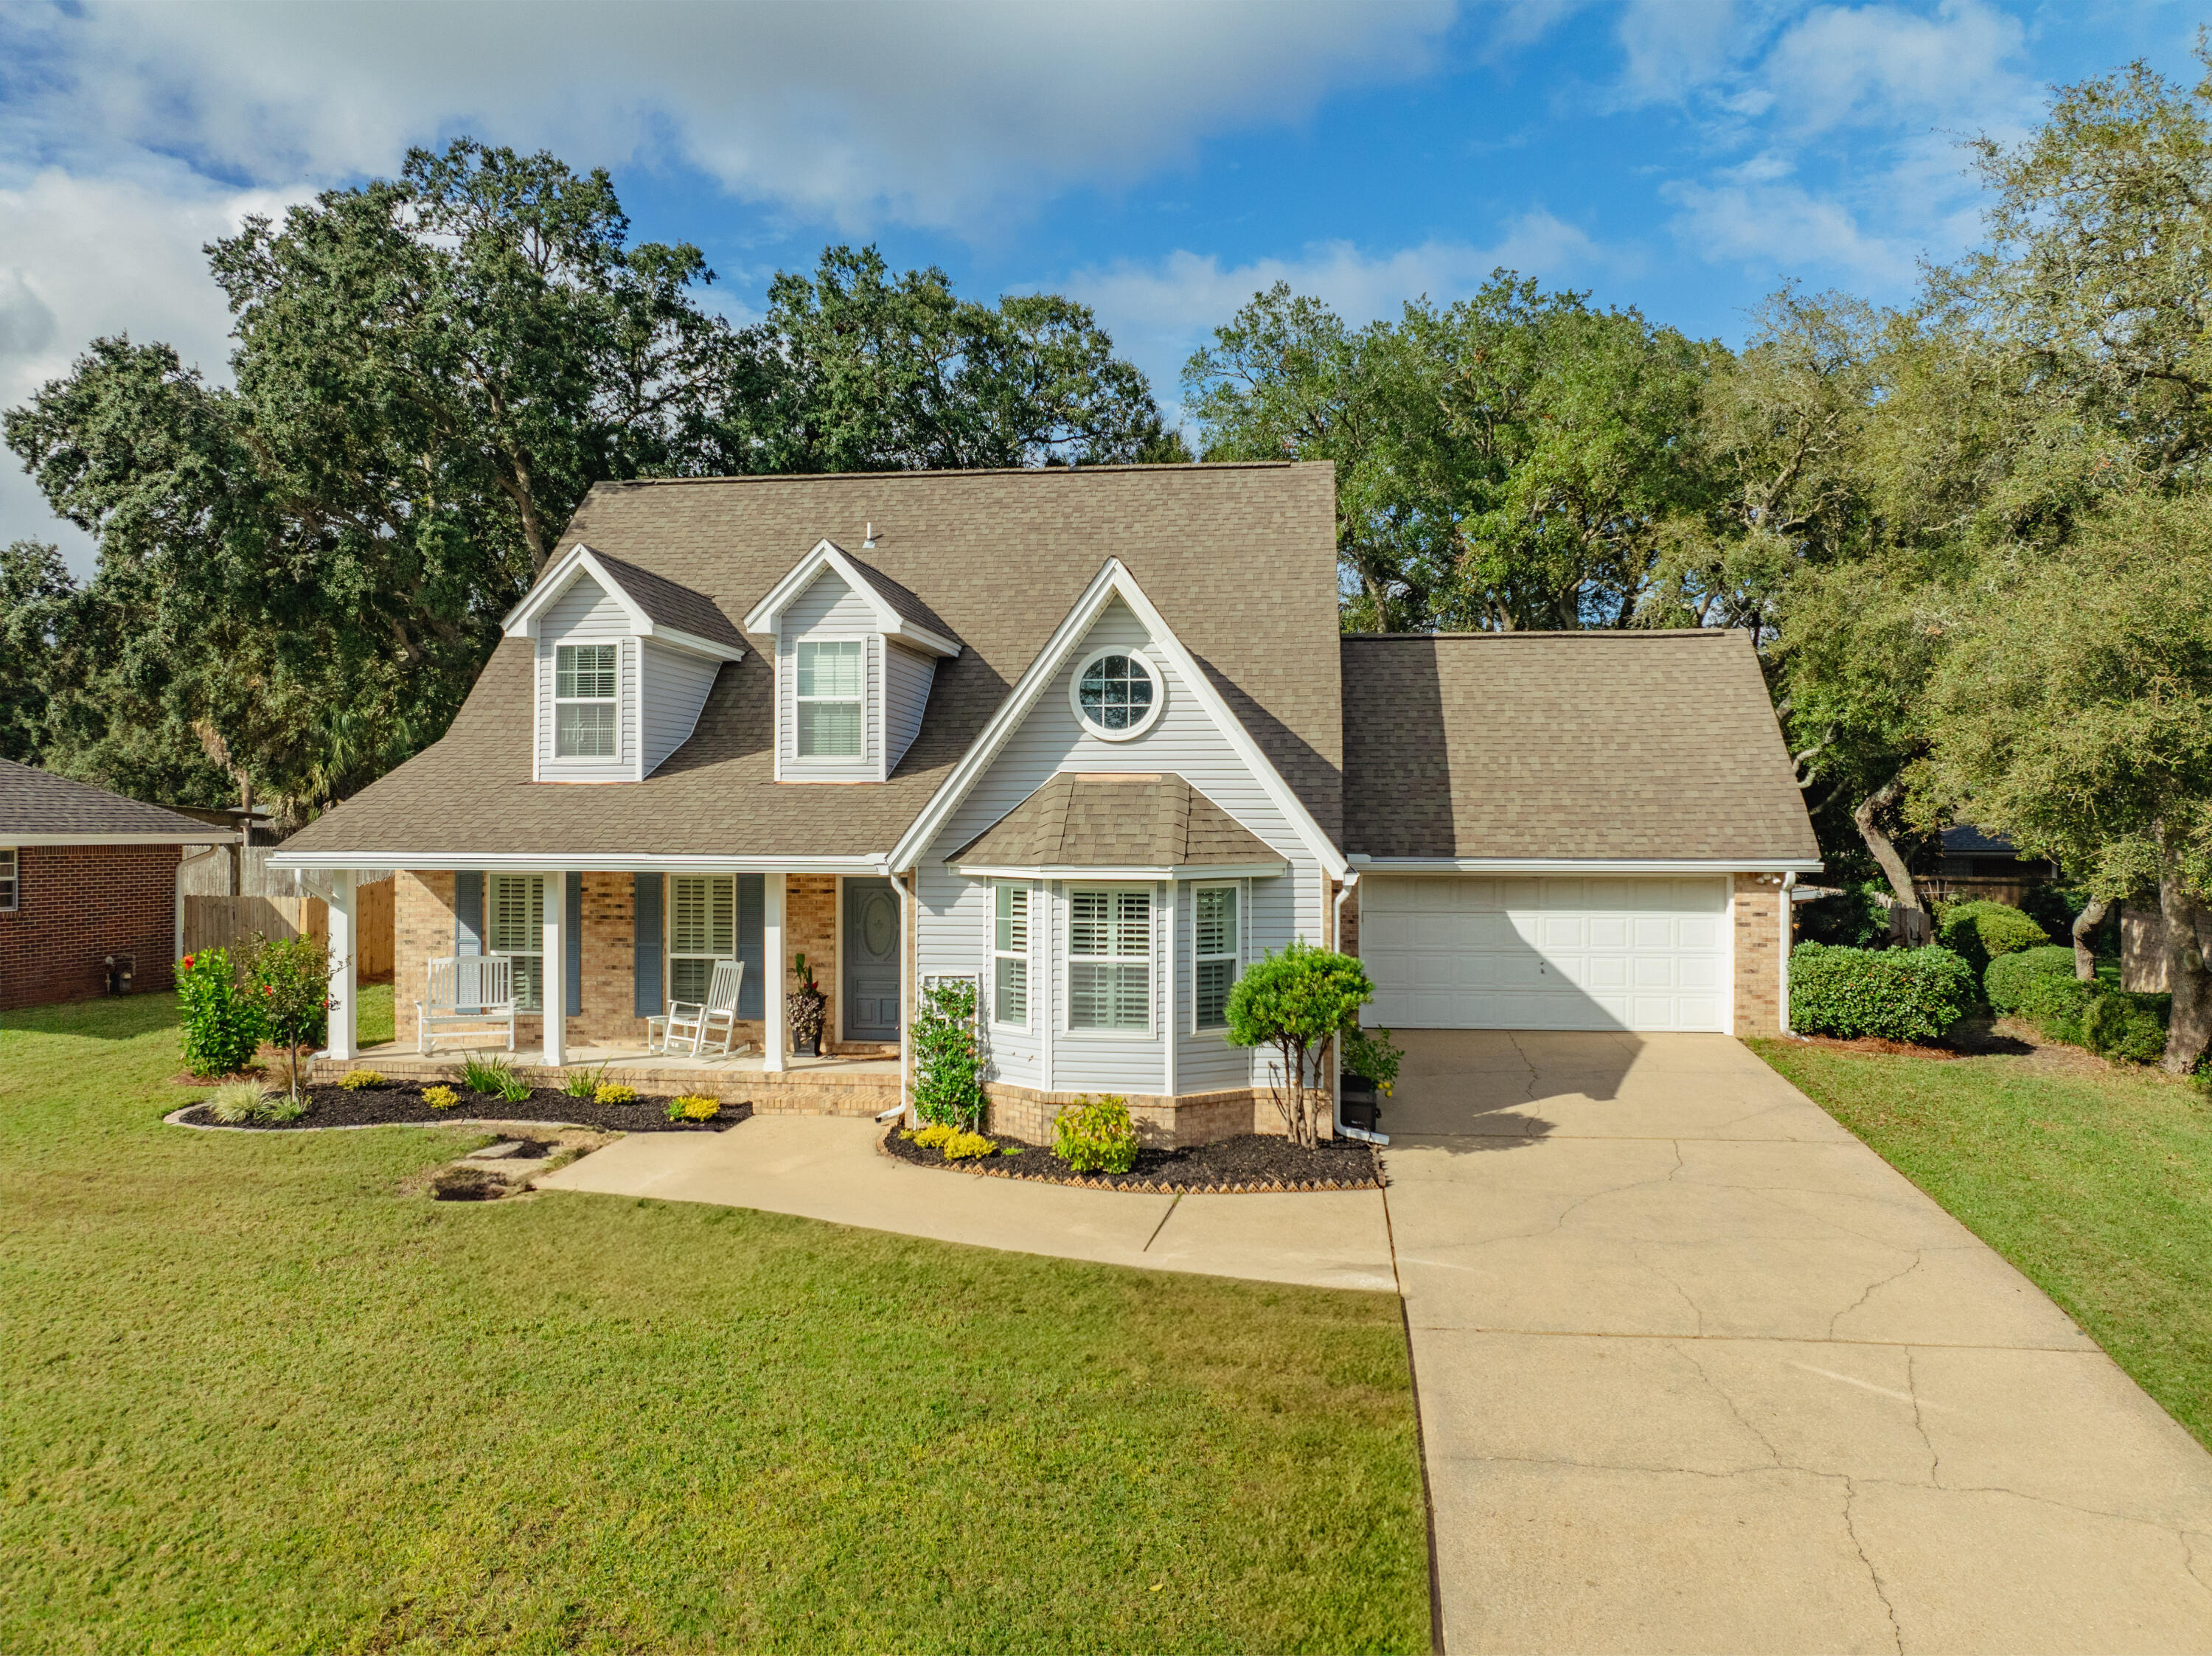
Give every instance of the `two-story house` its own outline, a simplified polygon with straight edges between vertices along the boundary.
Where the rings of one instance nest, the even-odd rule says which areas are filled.
[[[935,976],[975,980],[997,1131],[1039,1137],[1058,1105],[1085,1093],[1121,1092],[1155,1137],[1186,1143],[1269,1127],[1265,1058],[1227,1040],[1226,995],[1245,965],[1297,937],[1362,952],[1379,985],[1373,1020],[1400,1026],[1771,1030],[1786,1003],[1787,884],[1819,858],[1749,640],[1728,632],[1359,637],[1340,634],[1332,468],[1264,464],[694,480],[599,485],[590,493],[443,740],[293,837],[278,860],[327,884],[342,939],[346,894],[365,870],[396,870],[399,1045],[414,1041],[410,992],[434,956],[494,951],[514,957],[530,1038],[556,1065],[574,1047],[635,1045],[669,1001],[698,999],[717,960],[744,962],[738,1010],[759,1086],[791,1070],[784,1007],[802,951],[829,998],[826,1059],[902,1058],[919,984]],[[351,1059],[350,983],[341,983],[331,1052]]]

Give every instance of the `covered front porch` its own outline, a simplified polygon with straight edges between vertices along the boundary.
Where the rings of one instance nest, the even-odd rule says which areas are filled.
[[[556,1086],[577,1072],[595,1071],[649,1093],[708,1092],[771,1108],[757,1094],[847,1102],[846,1113],[871,1100],[881,1110],[902,1096],[903,1021],[912,954],[911,906],[903,886],[866,864],[754,869],[688,865],[672,860],[653,868],[399,868],[394,870],[394,1040],[368,1048],[358,1039],[357,886],[382,870],[315,868],[302,876],[327,901],[333,977],[327,1041],[318,1070],[370,1066],[395,1079],[447,1079],[471,1053],[508,1053],[505,1019],[477,1028],[420,1023],[433,961],[501,955],[514,964],[514,1061],[536,1083]],[[740,981],[734,1021],[699,1054],[653,1050],[647,1033],[673,1003],[703,1000],[715,973],[737,968]],[[819,1052],[794,1052],[788,1018],[801,955],[825,999]]]

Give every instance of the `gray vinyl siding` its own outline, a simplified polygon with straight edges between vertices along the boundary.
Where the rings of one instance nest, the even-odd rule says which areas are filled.
[[[642,641],[642,670],[640,697],[643,775],[649,775],[691,736],[721,664],[649,639]]]
[[[884,713],[888,736],[888,758],[884,768],[886,776],[895,769],[920,731],[936,667],[935,659],[890,643],[884,655]]]
[[[1290,874],[1252,881],[1240,947],[1247,962],[1299,937],[1319,942],[1327,897],[1326,877],[1280,810],[1195,698],[1157,652],[1145,652],[1163,682],[1167,704],[1152,728],[1128,743],[1109,743],[1087,734],[1069,707],[1068,686],[1076,665],[1091,651],[1110,645],[1142,650],[1148,640],[1134,614],[1117,601],[1103,614],[923,857],[918,872],[920,960],[923,973],[976,974],[987,955],[990,900],[987,884],[969,882],[945,865],[944,858],[1003,816],[1059,770],[1178,773],[1288,860]],[[1005,1080],[1064,1090],[1158,1091],[1164,1076],[1164,1029],[1148,1040],[1075,1034],[1065,1029],[1066,892],[1058,884],[1037,916],[1030,1033],[1018,1039],[995,1030],[990,1037]],[[1176,1087],[1186,1094],[1261,1079],[1255,1057],[1210,1033],[1178,1038]],[[1188,884],[1176,895],[1176,1029],[1188,1030],[1191,973],[1190,905]],[[1156,970],[1165,973],[1164,886],[1154,895]],[[1039,1075],[1044,1042],[1038,1026],[1050,1016],[1050,1079],[1023,1080],[1021,1071]]]
[[[608,782],[635,779],[639,774],[639,643],[630,634],[630,621],[616,600],[587,575],[580,575],[546,612],[540,623],[537,655],[537,774],[548,780]],[[556,651],[563,643],[600,643],[618,642],[617,751],[612,759],[557,759],[554,753]]]
[[[837,575],[826,570],[786,610],[778,641],[777,684],[778,774],[783,780],[860,781],[882,780],[886,773],[882,715],[884,646],[873,610]],[[865,640],[862,707],[862,752],[859,759],[846,761],[799,760],[796,752],[796,646],[811,638],[864,637]]]

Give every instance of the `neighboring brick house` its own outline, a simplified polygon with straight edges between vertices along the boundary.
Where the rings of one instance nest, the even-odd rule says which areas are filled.
[[[0,1010],[85,998],[106,992],[118,969],[127,969],[133,992],[171,990],[178,942],[177,870],[185,846],[228,841],[236,835],[160,808],[13,761],[0,761]]]
[[[396,870],[399,1043],[414,1044],[413,1002],[432,958],[492,952],[514,956],[527,1013],[518,1038],[561,1064],[573,1043],[631,1044],[671,1000],[696,998],[719,960],[744,963],[737,1014],[757,1074],[787,1071],[786,1000],[802,951],[830,997],[829,1052],[905,1054],[919,979],[965,977],[978,985],[994,1122],[1032,1138],[1080,1094],[1121,1093],[1153,1137],[1186,1143],[1269,1125],[1267,1059],[1225,1039],[1226,992],[1247,963],[1297,938],[1358,946],[1379,983],[1374,1020],[1403,1026],[1748,1032],[1776,1028],[1785,998],[1787,884],[1820,858],[1748,638],[1727,632],[1360,638],[1339,634],[1333,469],[1270,464],[608,482],[590,492],[443,740],[292,837],[271,861],[329,884],[339,936],[355,879]],[[354,1056],[342,993],[332,1056]]]

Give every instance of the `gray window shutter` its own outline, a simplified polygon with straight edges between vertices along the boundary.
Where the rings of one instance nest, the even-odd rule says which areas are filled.
[[[664,876],[641,872],[634,877],[635,1010],[637,1016],[655,1016],[663,1013],[663,928],[662,913]]]
[[[456,872],[454,904],[456,955],[476,955],[483,953],[483,876],[481,871]]]
[[[744,968],[740,986],[737,1015],[741,1018],[757,1019],[764,1016],[764,876],[758,874],[741,874],[736,877],[738,918],[737,955]]]
[[[565,903],[562,922],[564,932],[564,994],[566,1016],[580,1016],[582,1010],[580,976],[581,890],[582,875],[573,870],[564,877]]]

